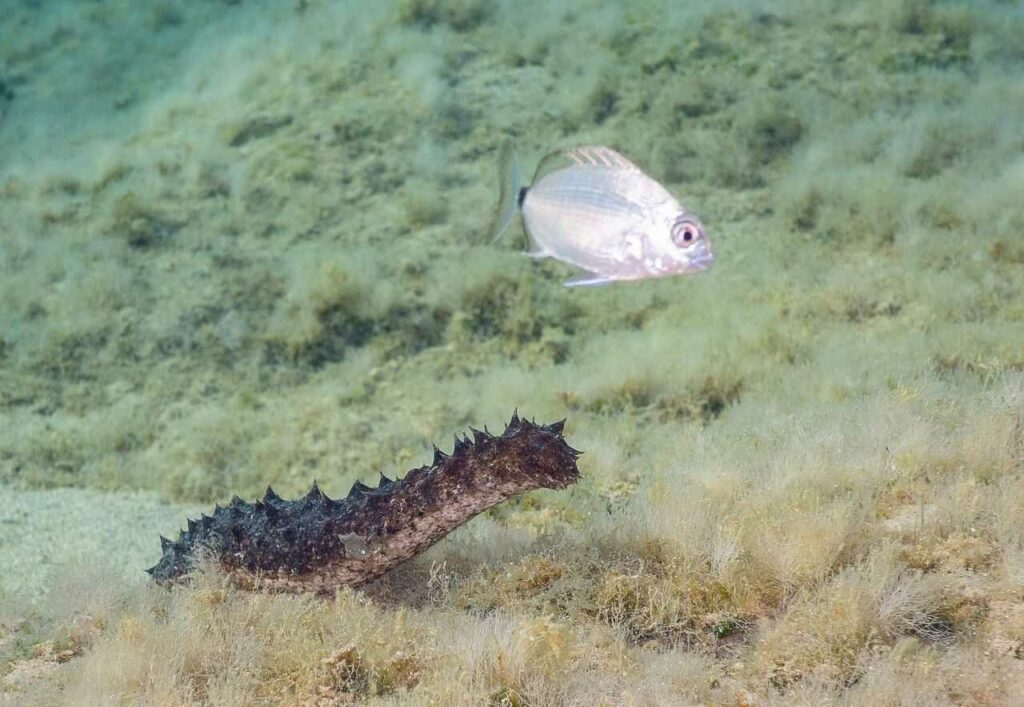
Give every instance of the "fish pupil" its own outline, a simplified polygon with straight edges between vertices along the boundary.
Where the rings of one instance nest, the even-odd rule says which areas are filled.
[[[682,221],[676,223],[672,230],[671,236],[674,243],[680,247],[687,247],[693,244],[699,236],[699,230],[691,223],[686,221]]]

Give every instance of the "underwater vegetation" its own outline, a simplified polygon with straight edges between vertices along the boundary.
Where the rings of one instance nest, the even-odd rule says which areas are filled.
[[[548,3],[435,0],[350,4],[320,1],[131,4],[127,1],[14,3],[0,22],[0,520],[0,704],[748,704],[1011,704],[1024,690],[1024,530],[1024,124],[1024,18],[1015,2],[922,0]],[[431,462],[432,442],[470,425],[498,427],[515,406],[542,420],[568,418],[565,436],[584,451],[572,489],[532,491],[489,509],[381,579],[327,597],[245,591],[208,566],[186,586],[155,587],[142,570],[161,559],[156,540],[215,504],[261,497],[268,483],[286,499],[306,494],[314,478],[327,497]],[[550,150],[594,143],[622,150],[700,216],[718,263],[700,276],[565,291],[566,266],[524,258],[520,232],[485,246],[500,145],[512,138],[526,174]]]
[[[14,99],[14,90],[7,80],[0,76],[0,123],[1,125],[8,106]]]

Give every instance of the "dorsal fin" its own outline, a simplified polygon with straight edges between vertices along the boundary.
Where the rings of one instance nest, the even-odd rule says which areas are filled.
[[[583,146],[579,147],[557,150],[546,155],[539,162],[531,184],[535,184],[544,176],[559,169],[571,166],[590,166],[639,171],[639,167],[619,152],[603,146]]]
[[[564,151],[566,157],[578,165],[585,165],[616,168],[621,169],[640,170],[634,163],[617,151],[603,146],[583,146],[576,148],[572,148]]]

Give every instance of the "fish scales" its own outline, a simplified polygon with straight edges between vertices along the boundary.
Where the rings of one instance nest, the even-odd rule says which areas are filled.
[[[704,271],[715,261],[701,223],[684,209],[672,194],[625,157],[609,148],[595,146],[571,149],[555,154],[569,161],[570,165],[544,174],[531,186],[523,188],[518,183],[519,173],[509,148],[504,156],[506,163],[496,231],[499,236],[519,210],[532,245],[530,256],[554,258],[581,268],[584,274],[566,285],[600,284],[618,280],[633,280]]]
[[[528,191],[522,209],[526,226],[534,241],[547,253],[556,257],[577,250],[579,259],[586,262],[591,258],[621,262],[624,235],[644,218],[646,205],[628,193],[629,186],[615,170],[572,167],[547,175]],[[551,234],[567,234],[564,239],[550,238]]]

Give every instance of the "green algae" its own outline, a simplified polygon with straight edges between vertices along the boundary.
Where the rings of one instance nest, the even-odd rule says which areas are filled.
[[[142,74],[121,76],[118,90],[97,89],[120,132],[81,133],[81,156],[0,140],[7,153],[0,191],[0,481],[29,495],[68,486],[108,499],[138,489],[170,503],[213,503],[273,486],[286,495],[304,492],[313,477],[334,497],[356,480],[399,474],[428,460],[430,444],[468,425],[497,427],[513,407],[539,419],[567,416],[585,478],[574,495],[544,494],[491,514],[431,556],[455,565],[445,612],[485,605],[568,623],[573,631],[530,627],[545,639],[523,644],[583,646],[594,626],[626,627],[595,668],[550,657],[554,678],[493,659],[466,693],[505,702],[569,683],[563,665],[574,664],[598,684],[622,650],[636,691],[671,701],[735,699],[740,689],[785,702],[820,687],[878,703],[895,693],[859,668],[858,657],[917,681],[933,660],[925,650],[885,663],[905,638],[874,613],[893,585],[917,598],[907,621],[944,622],[951,634],[998,654],[998,636],[963,605],[1012,595],[1018,540],[1006,526],[1020,492],[1013,416],[990,399],[1018,386],[1024,348],[1020,187],[1022,90],[1019,16],[997,3],[873,2],[812,7],[798,1],[699,9],[656,2],[507,10],[500,3],[417,0],[387,4],[361,18],[323,2],[276,9],[238,2],[216,10],[238,41],[175,51],[177,73],[157,91]],[[703,276],[568,291],[564,266],[522,258],[518,232],[493,245],[478,245],[491,215],[497,149],[512,136],[525,171],[556,147],[602,142],[622,150],[667,184],[707,225],[719,262]],[[4,46],[0,129],[25,135],[22,111],[42,100],[34,91],[88,35],[56,19]],[[416,664],[421,678],[404,684],[404,664],[360,649],[320,675],[343,694],[429,689],[449,655]],[[215,10],[165,2],[131,20],[139,35],[186,35]],[[579,565],[557,541],[539,551],[508,536],[600,539],[597,558]],[[132,14],[124,2],[91,3],[85,18],[98,37]],[[672,643],[677,692],[657,693],[659,669],[643,644]],[[969,555],[989,558],[968,592],[939,570]],[[17,661],[67,621],[18,630]],[[277,23],[273,39],[244,37],[245,18]],[[907,566],[944,585],[940,596],[904,577]],[[21,29],[34,17],[27,5],[0,22]],[[119,537],[151,527],[128,516],[116,522]],[[541,554],[571,580],[541,580]],[[743,657],[741,669],[718,657],[727,639]],[[908,506],[921,520],[915,536],[897,523]],[[849,618],[829,634],[822,612]],[[624,540],[615,529],[637,524],[640,539]],[[417,582],[431,576],[426,561],[409,570]],[[885,543],[897,543],[909,565],[893,560]],[[103,650],[116,650],[118,634],[106,631]],[[504,577],[506,558],[528,567]],[[144,550],[114,560],[122,570]]]

